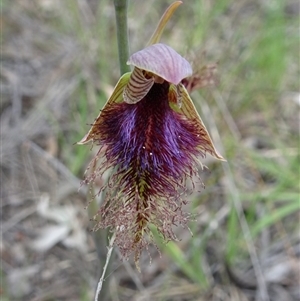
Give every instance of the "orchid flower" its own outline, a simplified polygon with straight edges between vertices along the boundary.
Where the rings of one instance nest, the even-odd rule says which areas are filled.
[[[183,83],[186,78],[192,75],[192,69],[188,61],[170,47],[159,42],[163,27],[181,2],[177,1],[171,5],[162,18],[157,29],[151,39],[148,47],[133,54],[128,60],[128,64],[133,66],[133,71],[123,75],[116,85],[112,94],[96,119],[88,133],[78,144],[83,144],[91,142],[100,146],[98,153],[91,163],[94,168],[91,174],[86,177],[85,183],[93,183],[97,177],[101,177],[107,170],[112,170],[108,181],[99,191],[105,190],[105,200],[98,212],[100,219],[95,226],[95,230],[109,227],[116,232],[115,244],[119,247],[122,254],[127,258],[133,251],[137,263],[143,248],[147,247],[152,241],[152,234],[150,225],[154,225],[166,241],[177,239],[172,229],[173,225],[186,225],[189,215],[183,212],[182,207],[186,202],[186,182],[198,174],[198,169],[201,164],[198,158],[205,157],[207,153],[218,159],[223,160],[222,156],[217,152],[206,128],[197,112],[193,103]]]

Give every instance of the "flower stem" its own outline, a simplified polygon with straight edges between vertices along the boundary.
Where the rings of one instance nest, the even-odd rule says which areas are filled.
[[[118,45],[119,61],[120,71],[121,75],[131,70],[127,64],[126,64],[129,56],[128,45],[127,15],[127,10],[128,0],[114,0],[115,10],[116,15],[117,35]],[[103,267],[103,272],[99,280],[94,300],[97,301],[99,300],[99,296],[102,290],[101,300],[109,300],[108,289],[108,284],[110,283],[104,281],[105,273],[111,269],[109,264],[113,251],[113,245],[115,238],[116,234],[114,233],[110,240],[105,263],[103,266],[103,248],[105,239],[104,235],[108,235],[108,230],[104,231],[100,231],[94,232],[94,238],[97,250],[98,256],[101,262],[101,266]],[[90,205],[89,210],[89,214],[91,218],[97,213],[98,208],[95,199]]]
[[[127,11],[128,1],[126,0],[114,0],[115,11],[116,15],[117,35],[118,44],[119,62],[121,75],[125,73],[130,71],[130,67],[126,64],[129,56],[128,43],[128,38],[127,17]]]

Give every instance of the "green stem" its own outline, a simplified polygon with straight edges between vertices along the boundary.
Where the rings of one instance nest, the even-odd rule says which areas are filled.
[[[97,254],[100,261],[100,267],[103,273],[98,284],[97,291],[96,290],[95,300],[100,300],[99,297],[101,291],[101,300],[110,300],[109,289],[108,290],[109,281],[104,281],[105,273],[110,273],[111,267],[110,260],[112,255],[113,249],[113,244],[115,236],[114,233],[113,237],[110,242],[110,246],[107,254],[107,238],[109,234],[108,230],[99,231],[93,232],[93,235],[97,251]],[[129,57],[128,44],[127,17],[127,8],[128,0],[114,0],[115,10],[116,14],[117,34],[118,43],[119,61],[121,75],[125,73],[131,71],[129,67],[126,63]],[[96,214],[98,210],[98,205],[95,199],[89,206],[89,215],[91,219]],[[92,193],[94,196],[93,187],[92,189]],[[104,260],[106,257],[106,261]]]
[[[128,44],[128,38],[127,17],[127,11],[128,1],[126,0],[114,0],[115,10],[116,15],[117,35],[118,44],[119,62],[121,75],[125,73],[130,71],[129,67],[126,63],[128,59],[129,55]]]

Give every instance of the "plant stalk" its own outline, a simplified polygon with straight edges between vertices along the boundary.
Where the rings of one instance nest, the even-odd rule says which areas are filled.
[[[100,265],[103,270],[102,275],[99,280],[95,296],[95,300],[99,300],[101,292],[101,300],[108,300],[110,299],[108,287],[110,281],[104,281],[105,275],[106,273],[110,274],[111,266],[110,261],[111,257],[114,257],[113,250],[113,245],[116,233],[114,233],[110,240],[108,250],[106,247],[107,236],[109,235],[109,231],[108,230],[104,231],[97,231],[93,233],[94,238],[97,250],[98,257],[100,260]],[[125,73],[130,71],[127,61],[129,56],[128,43],[127,15],[128,0],[114,0],[115,12],[116,16],[117,36],[118,44],[119,64],[121,76]],[[90,205],[89,210],[89,214],[91,218],[97,213],[98,207],[95,199]],[[105,256],[107,261],[104,261]],[[104,253],[107,252],[106,257]]]
[[[115,12],[116,16],[117,34],[118,45],[119,63],[121,75],[125,73],[130,71],[130,67],[126,64],[129,57],[128,40],[127,14],[128,0],[114,0]]]

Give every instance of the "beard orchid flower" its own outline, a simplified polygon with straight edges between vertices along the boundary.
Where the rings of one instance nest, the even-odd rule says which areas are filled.
[[[84,144],[91,141],[101,147],[91,163],[93,170],[85,179],[85,183],[93,183],[97,177],[101,177],[108,169],[112,172],[108,180],[101,190],[105,190],[105,199],[98,212],[100,219],[97,223],[95,230],[108,227],[114,230],[116,234],[115,243],[126,258],[133,252],[137,263],[141,250],[149,245],[152,239],[151,225],[155,226],[160,234],[168,241],[177,239],[172,229],[174,225],[186,225],[189,215],[183,212],[182,207],[186,202],[186,181],[198,175],[198,169],[201,164],[198,158],[205,157],[207,153],[218,159],[224,159],[216,150],[207,130],[198,114],[186,89],[183,80],[192,75],[192,69],[188,61],[167,45],[160,43],[153,43],[144,49],[135,53],[129,58],[128,63],[134,67],[132,72],[124,74],[120,79],[110,97],[89,131],[79,144]]]

